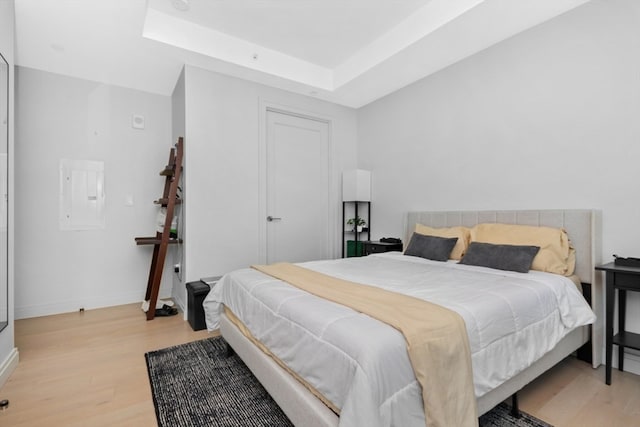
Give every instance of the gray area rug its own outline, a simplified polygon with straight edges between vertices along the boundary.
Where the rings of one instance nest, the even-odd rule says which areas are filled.
[[[286,416],[236,354],[227,358],[225,341],[220,337],[214,337],[147,353],[145,355],[157,419],[159,427],[287,427],[292,425]],[[480,427],[553,427],[525,413],[519,420],[510,416],[508,405],[502,404],[480,418]]]

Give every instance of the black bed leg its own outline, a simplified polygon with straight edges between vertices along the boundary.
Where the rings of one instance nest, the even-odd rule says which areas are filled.
[[[512,394],[512,403],[511,414],[514,418],[519,419],[520,419],[522,415],[521,414],[519,410],[517,393]]]
[[[234,355],[235,353],[234,349],[228,344],[230,343],[226,343],[226,357],[230,357]]]

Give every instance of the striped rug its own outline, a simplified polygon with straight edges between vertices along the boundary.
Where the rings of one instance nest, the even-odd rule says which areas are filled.
[[[236,354],[227,358],[225,341],[219,336],[150,352],[145,354],[155,409],[159,427],[288,427],[293,426],[286,416]],[[525,413],[518,420],[510,416],[508,405],[502,404],[480,418],[480,427],[553,427]]]

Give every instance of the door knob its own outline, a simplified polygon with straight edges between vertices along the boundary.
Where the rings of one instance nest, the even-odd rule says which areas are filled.
[[[269,215],[267,218],[267,221],[269,222],[278,221],[279,221],[283,218],[278,217],[274,217]]]

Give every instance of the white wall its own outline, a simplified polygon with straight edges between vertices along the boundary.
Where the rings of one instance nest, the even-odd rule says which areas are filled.
[[[14,32],[14,0],[0,0],[0,51],[9,64],[9,120],[8,124],[9,134],[8,156],[9,162],[9,217],[8,234],[9,242],[8,253],[9,257],[8,268],[8,326],[0,334],[0,388],[18,364],[18,352],[14,342],[14,294],[15,290],[14,279],[14,194],[13,188],[14,182],[14,134],[15,130],[14,111]]]
[[[179,137],[185,137],[185,73],[183,69],[179,76],[173,91],[171,99],[172,105],[172,140],[177,141]],[[183,310],[183,314],[186,319],[187,315],[187,304],[185,298],[185,287],[184,274],[186,261],[184,257],[183,245],[172,246],[173,254],[173,265],[179,265],[179,273],[173,275],[172,298]],[[178,212],[178,234],[180,238],[184,238],[184,214],[187,204],[176,205]],[[184,178],[181,179],[182,196],[184,197],[186,189],[184,185]],[[183,147],[188,144],[183,140]]]
[[[148,275],[151,247],[136,247],[133,237],[152,234],[157,207],[150,202],[160,196],[163,182],[158,172],[166,162],[169,148],[180,134],[185,136],[184,205],[183,221],[190,226],[184,233],[185,244],[167,256],[160,297],[172,296],[182,308],[186,308],[185,282],[225,272],[260,261],[258,236],[260,113],[261,102],[268,102],[331,119],[334,152],[332,201],[337,218],[340,213],[341,171],[356,166],[356,114],[354,110],[188,66],[178,80],[173,97],[169,98],[21,67],[18,71],[17,136],[18,182],[16,207],[19,213],[16,227],[19,243],[16,248],[16,318],[22,318],[142,301]],[[107,192],[106,230],[74,232],[63,232],[58,229],[58,163],[61,158],[104,160]],[[133,113],[145,116],[147,128],[143,131],[130,128]],[[182,263],[182,281],[172,273],[172,264]],[[134,207],[125,207],[126,195],[134,195]],[[336,240],[335,255],[339,254],[339,230],[335,230]]]
[[[186,101],[185,186],[186,202],[185,233],[186,282],[220,274],[261,261],[259,231],[264,218],[260,217],[260,123],[265,103],[277,104],[283,107],[330,119],[332,131],[333,162],[331,174],[332,184],[330,199],[337,219],[341,214],[341,170],[355,168],[357,131],[356,114],[354,110],[235,78],[221,75],[191,66],[185,66]],[[339,256],[339,230],[336,224],[334,255]],[[313,244],[301,236],[299,244]]]
[[[147,282],[153,246],[136,246],[134,236],[155,236],[155,218],[158,207],[151,202],[161,196],[164,182],[159,172],[166,165],[171,145],[171,98],[63,76],[18,66],[16,86],[16,239],[15,306],[16,318],[30,317],[142,301]],[[106,229],[82,231],[61,231],[58,224],[59,162],[61,158],[105,161]],[[160,296],[170,296],[172,278],[170,268],[165,270]],[[145,130],[132,129],[132,114],[145,116]],[[124,206],[128,195],[133,196],[133,207]]]
[[[375,236],[402,235],[402,214],[408,210],[567,208],[595,208],[603,211],[603,260],[612,260],[612,253],[640,257],[640,199],[637,194],[640,178],[640,4],[635,0],[608,0],[591,2],[553,20],[512,38],[386,97],[359,110],[359,168],[373,170],[373,211],[376,217]],[[629,296],[628,329],[640,333],[640,297]],[[640,372],[640,359],[632,357],[628,367]]]

